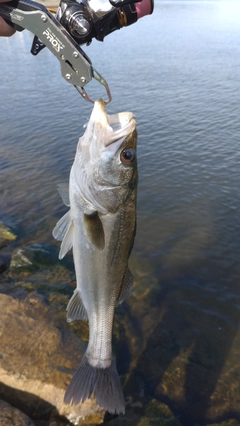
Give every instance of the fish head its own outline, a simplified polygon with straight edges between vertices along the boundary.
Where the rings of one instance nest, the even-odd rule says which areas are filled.
[[[106,114],[105,103],[101,99],[95,102],[93,110],[85,132],[82,138],[80,138],[77,151],[78,155],[79,181],[78,183],[85,198],[95,206],[96,210],[102,213],[111,212],[115,212],[118,208],[132,193],[136,187],[137,181],[137,169],[136,148],[137,140],[136,121],[134,115],[130,112],[126,112],[110,115]]]

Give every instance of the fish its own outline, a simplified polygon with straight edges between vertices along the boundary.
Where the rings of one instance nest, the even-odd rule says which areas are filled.
[[[136,231],[136,207],[138,174],[137,165],[137,133],[135,116],[130,112],[122,112],[114,114],[107,114],[104,100],[98,99],[95,103],[84,134],[79,140],[74,161],[70,172],[69,185],[60,191],[64,202],[69,208],[68,212],[58,221],[53,231],[53,237],[61,242],[59,256],[61,260],[72,247],[76,279],[76,288],[67,306],[67,321],[84,320],[89,321],[89,339],[86,351],[77,370],[74,374],[64,396],[64,403],[69,404],[77,404],[84,401],[93,395],[98,404],[110,413],[119,414],[126,412],[123,392],[114,357],[112,353],[112,336],[115,308],[129,295],[133,282],[133,276],[128,266],[128,261],[134,242]]]

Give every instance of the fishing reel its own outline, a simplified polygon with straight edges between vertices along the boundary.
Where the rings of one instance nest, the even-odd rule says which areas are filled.
[[[129,0],[61,0],[56,16],[59,21],[71,35],[79,45],[84,44],[90,44],[93,38],[95,38],[102,42],[105,36],[124,26],[128,26],[134,23],[139,19],[153,12],[154,0],[143,0],[139,1]]]

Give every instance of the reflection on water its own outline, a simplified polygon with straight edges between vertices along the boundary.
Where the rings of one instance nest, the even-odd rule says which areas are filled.
[[[240,344],[238,332],[239,328],[240,225],[239,220],[240,199],[239,190],[240,175],[239,74],[240,61],[239,42],[239,23],[227,2],[166,2],[157,2],[153,16],[141,20],[135,25],[110,35],[103,44],[96,42],[86,49],[96,68],[109,82],[114,97],[108,113],[124,110],[132,110],[137,117],[139,137],[138,153],[139,163],[138,230],[131,263],[136,279],[133,296],[117,315],[121,318],[125,308],[136,327],[126,327],[136,333],[135,344],[131,344],[129,360],[119,359],[119,367],[126,376],[124,392],[141,400],[152,397],[167,402],[186,426],[209,419],[224,418],[231,412],[238,419],[240,402],[238,381]],[[0,40],[0,68],[1,74],[0,101],[0,183],[1,205],[0,220],[15,230],[19,237],[16,244],[49,243],[54,244],[51,233],[55,223],[65,210],[56,189],[58,183],[67,180],[77,142],[93,106],[83,101],[70,85],[62,80],[57,61],[45,50],[36,59],[28,53],[31,43],[31,35],[25,32],[16,35],[10,40]],[[93,95],[98,96],[97,87],[92,87]]]

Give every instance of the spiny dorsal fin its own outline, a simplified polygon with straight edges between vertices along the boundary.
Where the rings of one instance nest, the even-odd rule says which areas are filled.
[[[123,302],[126,298],[130,296],[131,286],[132,288],[133,282],[133,277],[131,271],[127,268],[124,275],[121,289],[116,305],[117,306]]]
[[[97,249],[102,250],[104,249],[105,245],[105,239],[103,227],[102,223],[97,212],[94,212],[94,213],[90,215],[84,214],[84,228],[86,232],[86,234],[91,242]]]
[[[69,185],[65,183],[62,183],[57,185],[58,191],[61,197],[64,204],[69,207],[70,206],[69,193]]]
[[[57,223],[54,229],[53,230],[53,236],[56,240],[61,241],[62,241],[60,249],[59,258],[61,260],[72,247],[72,238],[74,227],[73,223],[71,219],[71,210],[69,210]]]
[[[76,289],[73,294],[68,304],[66,309],[67,311],[67,321],[69,322],[77,320],[88,320],[87,312],[84,306],[78,290],[79,289]]]

